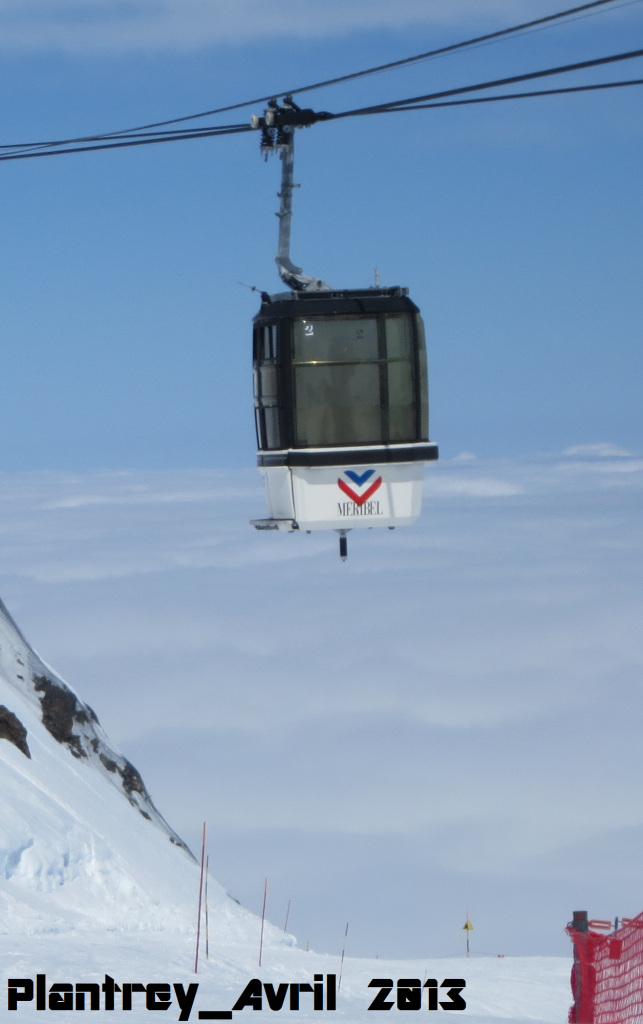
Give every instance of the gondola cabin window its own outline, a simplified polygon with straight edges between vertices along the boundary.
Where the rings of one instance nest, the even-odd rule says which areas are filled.
[[[294,324],[293,350],[295,445],[303,447],[348,446],[413,441],[417,439],[416,395],[418,387],[412,317],[406,314],[373,317],[363,316],[299,319]]]
[[[257,436],[260,447],[273,450],[281,447],[280,410],[278,398],[277,333],[277,324],[272,324],[258,328],[255,332],[255,352],[254,389]]]

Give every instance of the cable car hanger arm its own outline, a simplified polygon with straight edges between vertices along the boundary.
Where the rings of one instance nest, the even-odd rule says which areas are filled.
[[[290,97],[286,97],[282,106],[272,99],[262,118],[254,115],[250,127],[261,129],[261,150],[267,159],[270,153],[278,151],[282,162],[281,188],[279,194],[280,201],[278,251],[275,259],[281,279],[293,291],[311,292],[330,291],[330,286],[320,279],[304,274],[302,268],[295,265],[290,258],[290,249],[292,214],[292,197],[294,188],[298,187],[294,182],[294,128],[308,126],[320,120],[328,119],[331,115],[324,112],[317,113],[310,109],[302,110]]]
[[[292,212],[292,192],[296,186],[293,181],[294,163],[294,130],[290,130],[288,144],[281,147],[282,175],[279,196],[280,200],[279,223],[279,231],[278,252],[275,259],[280,277],[288,287],[295,291],[329,291],[331,287],[321,280],[303,274],[303,269],[293,264],[290,258],[290,247]]]

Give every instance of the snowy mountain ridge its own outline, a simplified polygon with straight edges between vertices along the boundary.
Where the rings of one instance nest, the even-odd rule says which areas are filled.
[[[9,935],[76,931],[100,928],[111,930],[193,931],[199,869],[190,850],[157,810],[137,769],[111,744],[92,709],[36,654],[0,601],[0,907],[0,932]],[[209,885],[210,905],[221,935],[231,942],[245,941],[258,927],[255,916],[232,900],[213,879]],[[284,935],[279,941],[291,945],[292,938]]]
[[[113,748],[101,727],[95,712],[80,700],[77,694],[33,651],[0,599],[0,678],[24,696],[32,707],[40,711],[42,723],[52,737],[76,759],[86,759],[87,763],[123,792],[132,805],[138,809],[142,816],[151,821],[167,834],[171,842],[183,848],[192,856],[186,845],[167,823],[155,807],[138,771],[127,759]],[[30,759],[27,737],[19,718],[5,705],[0,713],[0,738],[7,739]]]

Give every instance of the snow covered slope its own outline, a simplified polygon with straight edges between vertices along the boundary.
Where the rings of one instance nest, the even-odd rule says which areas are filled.
[[[174,986],[198,985],[188,1020],[197,1023],[201,1011],[230,1010],[253,977],[271,986],[314,983],[314,975],[340,974],[340,957],[281,947],[271,939],[265,949],[261,968],[257,967],[258,929],[253,942],[242,946],[223,941],[217,930],[210,938],[210,959],[201,958],[198,975],[193,974],[194,937],[150,933],[85,935],[82,942],[75,936],[46,936],[9,942],[0,935],[1,991],[8,977],[35,979],[37,973],[45,973],[48,987],[53,983],[104,983],[106,973],[119,984],[165,983],[170,986],[171,1001],[165,1021],[178,1021],[180,1008]],[[466,1010],[443,1018],[474,1024],[564,1024],[571,999],[569,983],[571,961],[561,957],[449,958],[404,961],[346,958],[335,1013],[314,1011],[311,996],[305,989],[301,994],[299,1012],[292,1014],[287,996],[280,1011],[271,1010],[264,995],[260,1011],[247,1006],[233,1015],[235,1021],[305,1024],[364,1024],[382,1017],[367,1010],[376,992],[368,986],[371,979],[434,978],[464,978]],[[149,1019],[145,993],[134,993],[132,1009],[124,1016],[129,1024],[142,1024]],[[37,1024],[43,1017],[33,1001],[19,1004],[14,1020]],[[122,993],[115,998],[113,1020],[121,1020]],[[393,1024],[401,1012],[394,1007],[383,1019]],[[422,1013],[417,1014],[417,1022],[427,1020],[425,999]],[[442,1011],[428,1016],[441,1024]]]
[[[136,993],[128,1018],[131,1024],[147,1019],[148,1009],[145,986],[166,985],[172,999],[166,1020],[197,1019],[200,1010],[230,1010],[252,978],[302,991],[299,1019],[320,1018],[306,993],[315,976],[344,973],[334,1020],[346,1023],[369,1021],[368,1007],[374,994],[368,983],[372,978],[459,977],[466,979],[466,1018],[473,1024],[564,1021],[569,998],[569,962],[561,958],[540,958],[410,961],[346,960],[296,949],[294,938],[266,923],[262,967],[257,965],[261,921],[230,898],[216,882],[209,881],[210,958],[203,947],[198,977],[193,974],[196,906],[199,869],[190,851],[157,811],[137,770],[111,745],[92,710],[33,651],[0,602],[0,964],[0,997],[4,1003],[9,978],[30,979],[45,975],[48,994],[52,985],[93,985],[97,994],[109,975],[119,986],[115,1010],[127,1009],[124,993]],[[290,1018],[289,999],[276,1014],[265,1002],[257,1016],[251,1006],[234,1013],[277,1021]],[[16,1018],[27,1022],[41,1019],[35,999],[18,1003]],[[194,1003],[187,1017],[179,1002],[189,990]]]
[[[10,935],[108,928],[193,931],[199,870],[193,856],[155,807],[137,770],[110,743],[91,708],[34,652],[0,602],[0,932]],[[243,941],[256,930],[256,918],[233,901],[214,881],[210,886],[210,904],[221,934],[231,941]]]
[[[165,821],[154,806],[141,777],[132,764],[111,746],[93,710],[81,701],[73,691],[31,648],[10,616],[4,604],[0,601],[0,676],[2,683],[17,691],[36,712],[47,732],[69,754],[78,761],[85,760],[88,765],[120,790],[147,820],[153,821],[168,837],[171,842],[186,849],[185,844]],[[6,709],[0,712],[0,737],[9,740],[30,760],[31,756],[23,727],[12,712]],[[14,693],[8,692],[8,700],[15,702]]]

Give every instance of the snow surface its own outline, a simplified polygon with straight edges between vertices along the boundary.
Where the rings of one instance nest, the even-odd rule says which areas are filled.
[[[198,982],[199,986],[189,1020],[198,1021],[198,1010],[230,1010],[250,979],[256,977],[275,986],[282,982],[313,982],[314,973],[339,973],[340,958],[310,953],[275,942],[276,933],[272,930],[265,947],[262,968],[257,967],[259,920],[248,921],[247,941],[229,941],[216,913],[210,935],[210,958],[200,960],[198,976],[194,975],[194,937],[186,934],[97,932],[80,940],[77,935],[23,937],[16,942],[0,939],[5,976],[34,978],[37,972],[46,973],[48,987],[53,982],[103,982],[105,973],[120,982],[187,984]],[[467,1009],[460,1014],[470,1024],[487,1024],[491,1021],[564,1024],[570,1002],[569,985],[570,962],[564,958],[510,957],[393,961],[346,958],[336,1014],[312,1012],[309,995],[301,994],[301,1008],[294,1020],[332,1020],[346,1022],[374,1020],[367,1008],[375,993],[367,985],[372,978],[465,978]],[[294,1021],[287,999],[283,1011],[273,1012],[264,1007],[261,1013],[248,1008],[234,1014],[234,1019]],[[133,1010],[125,1019],[135,1024],[149,1020],[144,995],[133,994]],[[29,1021],[43,1020],[33,1004],[22,1003],[14,1019]],[[166,1020],[178,1020],[179,1008],[174,995]],[[120,997],[116,995],[115,1010],[120,1011]]]
[[[262,968],[257,965],[261,921],[226,894],[214,879],[209,882],[209,959],[203,944],[198,978],[194,974],[195,925],[199,867],[191,854],[160,815],[132,765],[128,778],[138,780],[133,790],[123,785],[124,775],[113,768],[129,764],[111,744],[91,711],[31,648],[4,607],[0,605],[0,703],[14,724],[14,738],[0,738],[0,953],[4,967],[2,980],[47,975],[47,984],[103,982],[106,973],[119,982],[199,984],[190,1018],[197,1021],[199,1009],[229,1010],[252,977],[271,983],[313,981],[313,973],[340,973],[339,958],[298,949],[295,938],[266,923]],[[569,1001],[569,962],[563,958],[497,958],[390,961],[346,958],[335,1020],[363,1021],[374,993],[367,985],[375,977],[465,977],[468,1021],[490,1020],[564,1022]],[[129,1022],[148,1020],[145,996],[135,992]],[[42,1020],[34,1001],[19,1004],[15,1020]],[[309,997],[302,993],[299,1019],[314,1016]],[[290,1009],[274,1012],[265,1007],[259,1016],[279,1020],[290,1018]],[[44,678],[53,686],[53,705],[38,682]],[[167,1019],[178,1019],[180,1010],[174,994]]]
[[[127,931],[153,930],[192,933],[198,868],[192,855],[155,808],[135,768],[128,766],[139,788],[129,794],[121,783],[121,775],[110,765],[130,765],[110,743],[90,711],[30,647],[4,608],[0,605],[0,703],[25,729],[29,757],[10,740],[0,738],[0,934],[13,936],[82,933],[97,929]],[[208,891],[222,941],[244,939],[256,920],[213,882]],[[43,698],[33,681],[44,677],[56,684],[59,702],[75,700],[76,716],[67,742],[61,742],[43,725]]]

